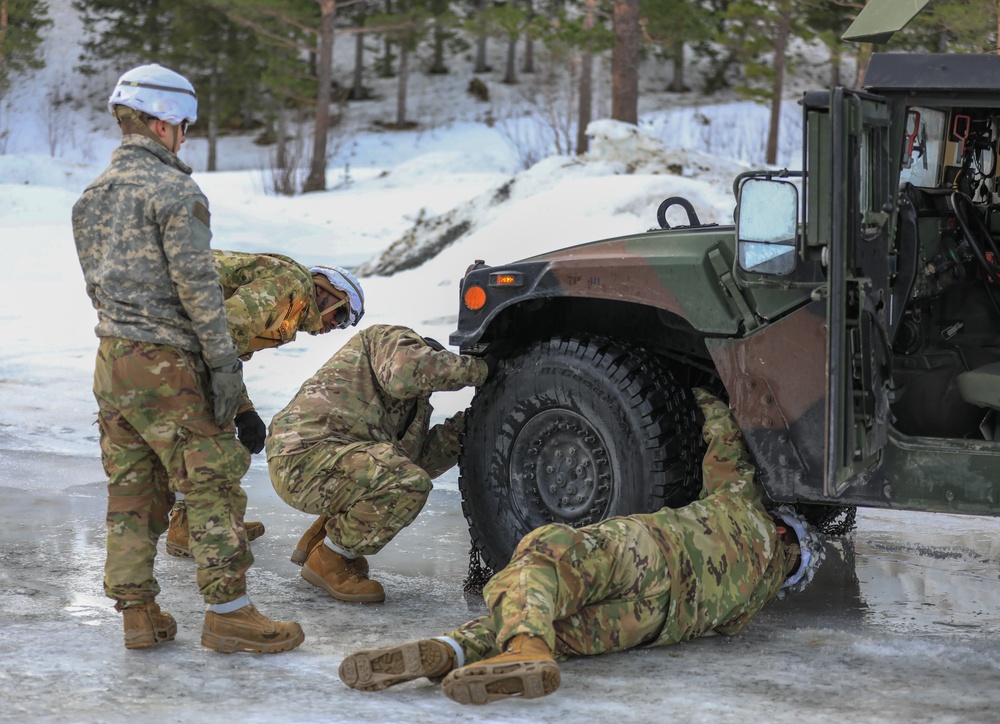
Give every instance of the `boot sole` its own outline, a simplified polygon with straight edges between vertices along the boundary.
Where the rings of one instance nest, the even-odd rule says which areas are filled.
[[[384,592],[379,594],[347,594],[340,592],[333,588],[320,576],[313,571],[307,566],[303,565],[301,572],[302,578],[314,585],[323,589],[330,595],[336,599],[345,602],[377,603],[384,602],[385,598]]]
[[[277,653],[294,649],[304,641],[304,633],[300,631],[295,637],[284,641],[269,644],[235,637],[221,636],[203,630],[201,640],[202,646],[221,653],[249,652],[260,653]]]
[[[453,672],[445,680],[442,687],[446,696],[460,704],[482,705],[511,698],[531,699],[549,695],[559,687],[561,680],[558,664],[551,661],[531,661],[500,664],[482,663],[464,667]]]
[[[402,683],[424,677],[443,676],[447,671],[448,656],[442,654],[439,642],[427,641],[420,641],[393,647],[357,652],[345,658],[339,666],[339,676],[343,683],[351,688],[364,691],[377,691]]]

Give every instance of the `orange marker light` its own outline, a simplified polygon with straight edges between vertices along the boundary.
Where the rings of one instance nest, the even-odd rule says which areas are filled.
[[[496,277],[496,285],[501,286],[506,286],[510,285],[515,284],[517,280],[514,275],[508,274],[501,274]]]
[[[486,303],[486,292],[481,286],[472,286],[465,290],[463,299],[467,308],[473,311],[477,311],[483,308]]]

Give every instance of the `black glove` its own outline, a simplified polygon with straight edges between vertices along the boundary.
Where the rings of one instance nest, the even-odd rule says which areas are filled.
[[[487,363],[488,369],[487,380],[493,378],[502,360],[496,351],[489,351],[480,358]]]
[[[241,444],[250,452],[255,454],[260,452],[264,447],[267,431],[266,426],[256,411],[252,409],[240,413],[235,416],[235,424],[237,428],[237,436]]]
[[[436,351],[446,351],[444,346],[441,343],[434,339],[429,337],[423,337],[423,339],[427,345]]]
[[[213,400],[215,420],[219,428],[226,428],[231,424],[242,399],[243,391],[242,364],[234,355],[230,358],[209,368]]]

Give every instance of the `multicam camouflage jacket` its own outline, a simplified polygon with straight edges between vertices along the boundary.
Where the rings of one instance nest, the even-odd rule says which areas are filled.
[[[210,254],[211,230],[207,199],[190,176],[191,169],[161,145],[143,136],[128,135],[114,152],[109,167],[86,189],[73,208],[72,219],[75,240],[88,294],[98,312],[97,336],[164,344],[203,354],[211,367],[234,355],[234,346],[228,331],[221,287]]]
[[[314,285],[308,269],[290,258],[277,254],[254,254],[215,250],[213,254],[213,262],[222,284],[230,334],[241,357],[246,360],[256,351],[285,344],[294,340],[299,329],[317,335],[322,329],[320,313],[316,303]]]
[[[800,546],[783,542],[778,538],[776,524],[763,505],[760,488],[754,483],[755,467],[728,409],[722,402],[703,407],[706,416],[705,437],[709,445],[703,464],[703,486],[699,500],[679,509],[664,508],[654,513],[629,516],[644,525],[665,553],[670,581],[671,598],[665,625],[654,644],[665,645],[711,633],[734,634],[741,630],[765,604],[776,596],[798,561]]]
[[[460,433],[464,430],[464,412],[428,430],[432,409],[429,396],[436,391],[450,391],[481,384],[487,376],[487,364],[480,359],[432,349],[411,329],[399,326],[375,325],[359,332],[310,379],[304,383],[292,401],[272,419],[267,440],[267,457],[295,454],[322,442],[346,445],[362,442],[387,442],[396,446],[433,478],[454,465],[457,460]]]

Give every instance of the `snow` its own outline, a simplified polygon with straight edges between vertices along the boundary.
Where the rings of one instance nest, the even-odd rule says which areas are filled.
[[[190,561],[158,556],[161,602],[179,621],[178,641],[149,652],[127,652],[121,645],[121,620],[102,593],[104,487],[91,392],[96,315],[86,296],[70,230],[70,208],[86,184],[102,170],[119,139],[109,116],[88,107],[51,109],[43,99],[53,87],[100,85],[62,72],[73,63],[73,44],[60,41],[80,32],[68,2],[50,2],[58,30],[45,50],[51,66],[17,89],[5,113],[12,132],[0,160],[0,334],[0,652],[0,721],[208,721],[230,716],[246,721],[433,721],[463,715],[482,721],[661,721],[988,721],[995,717],[1000,659],[1000,541],[996,520],[862,510],[856,533],[829,546],[827,561],[810,590],[770,606],[740,636],[568,662],[560,691],[538,702],[512,702],[469,711],[452,704],[425,680],[377,694],[353,693],[335,678],[339,660],[353,649],[442,633],[485,610],[480,599],[461,594],[468,544],[454,469],[441,477],[422,516],[371,562],[389,592],[384,606],[338,604],[301,580],[287,557],[309,519],[278,500],[259,455],[245,480],[252,516],[265,521],[269,532],[255,544],[249,592],[265,613],[302,622],[308,638],[298,651],[274,656],[219,655],[199,647],[201,609]],[[328,171],[329,192],[292,197],[265,195],[267,156],[248,136],[222,139],[219,172],[204,172],[205,141],[192,137],[181,153],[211,201],[216,248],[285,253],[307,264],[363,265],[424,222],[450,212],[470,222],[470,232],[420,267],[388,276],[366,276],[367,312],[362,324],[399,323],[444,342],[456,326],[459,279],[474,258],[495,264],[602,237],[641,232],[655,225],[656,207],[665,196],[687,196],[705,222],[732,223],[732,177],[761,160],[767,109],[750,104],[644,93],[641,134],[605,120],[593,124],[594,148],[589,158],[550,157],[524,172],[505,134],[463,90],[468,78],[414,77],[411,101],[435,121],[411,133],[373,131],[369,119],[392,116],[392,84],[376,85],[383,98],[349,114]],[[352,333],[335,332],[259,353],[245,367],[247,387],[266,421]],[[801,143],[794,95],[786,103],[780,166],[794,167]],[[438,419],[469,404],[472,390],[434,396]],[[53,154],[47,124],[58,120],[62,133]],[[492,204],[500,188],[512,181],[506,201]]]

